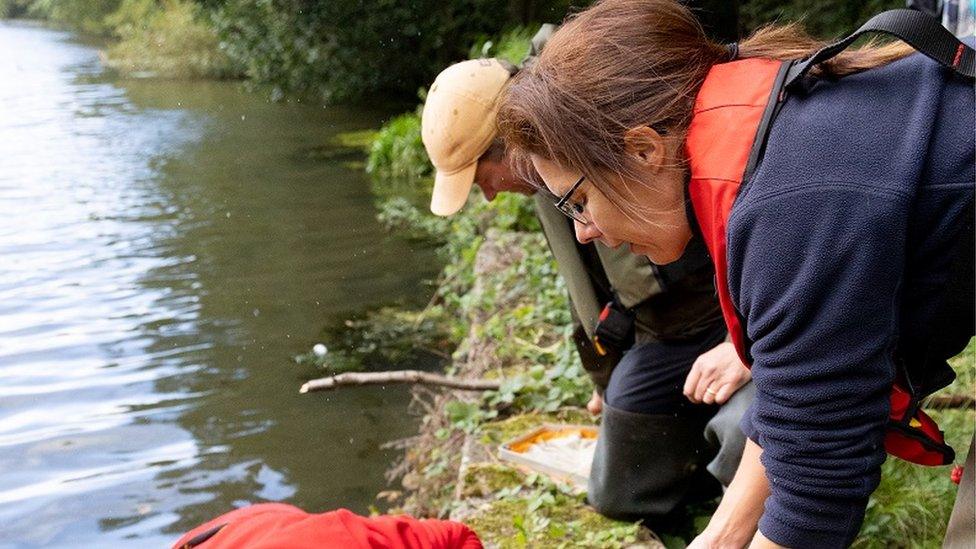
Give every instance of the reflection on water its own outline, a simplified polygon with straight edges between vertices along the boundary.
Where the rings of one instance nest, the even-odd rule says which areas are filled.
[[[150,546],[171,543],[179,532],[242,503],[284,499],[315,512],[343,505],[362,512],[384,485],[382,474],[392,455],[377,446],[414,431],[413,420],[403,413],[408,397],[404,388],[353,389],[326,396],[297,394],[303,373],[288,358],[312,345],[322,325],[365,307],[398,299],[427,301],[422,281],[436,269],[430,253],[387,235],[376,224],[368,188],[360,174],[337,163],[310,160],[300,152],[327,142],[334,133],[376,125],[376,114],[296,105],[272,105],[227,83],[114,82],[103,74],[95,50],[71,41],[69,35],[35,27],[0,23],[0,164],[0,402],[0,546]]]

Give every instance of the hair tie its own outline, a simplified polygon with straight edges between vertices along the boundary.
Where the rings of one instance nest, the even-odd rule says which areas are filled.
[[[729,55],[729,61],[733,61],[737,59],[739,54],[739,46],[738,42],[733,42],[725,46],[728,51]]]

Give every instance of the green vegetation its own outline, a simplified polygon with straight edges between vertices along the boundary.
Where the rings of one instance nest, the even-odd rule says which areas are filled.
[[[816,36],[826,39],[841,37],[854,31],[871,16],[882,11],[905,7],[905,2],[900,0],[867,0],[856,2],[845,0],[792,0],[788,1],[774,0],[745,0],[740,2],[740,29],[747,32],[771,22],[779,22],[802,21],[807,31]]]
[[[240,76],[240,71],[222,51],[216,29],[211,21],[210,12],[191,0],[0,0],[0,17],[26,17],[47,20],[57,25],[91,35],[109,38],[106,59],[108,65],[124,73],[149,75],[168,78],[228,78]]]
[[[112,39],[118,43],[108,48],[108,59],[119,70],[169,77],[243,77],[276,100],[291,96],[329,102],[390,103],[408,101],[446,65],[466,56],[469,45],[487,34],[496,34],[505,28],[535,20],[561,20],[571,3],[563,0],[511,0],[500,3],[493,0],[421,1],[407,4],[380,0],[336,0],[328,2],[293,2],[286,0],[96,0],[0,0],[0,16],[42,19],[67,28]]]
[[[525,475],[517,470],[503,465],[488,463],[477,463],[469,466],[461,480],[462,486],[460,492],[461,498],[482,498],[492,496],[501,491],[521,487],[525,484]]]
[[[165,0],[161,3],[150,0],[123,0],[117,11],[108,16],[105,21],[118,39],[108,50],[107,61],[110,66],[125,73],[149,73],[155,76],[171,78],[225,78],[236,77],[239,72],[225,53],[220,49],[217,34],[208,22],[199,6],[187,0]]]
[[[538,475],[528,475],[522,485],[501,490],[495,493],[495,500],[466,522],[487,546],[495,546],[506,549],[541,548],[564,549],[581,547],[598,549],[609,548],[621,548],[654,538],[637,524],[611,520],[601,516],[585,506],[584,495],[575,492],[567,486],[553,483]]]
[[[0,18],[31,18],[47,20],[60,26],[113,39],[117,43],[108,48],[108,59],[118,70],[165,77],[216,78],[242,77],[277,100],[290,96],[332,102],[397,103],[410,100],[445,66],[464,57],[497,56],[516,63],[527,52],[528,39],[541,22],[559,23],[568,12],[586,6],[590,1],[556,0],[458,0],[447,2],[427,0],[406,4],[380,0],[335,0],[327,2],[298,2],[275,0],[0,0]],[[739,2],[741,35],[769,21],[803,19],[811,33],[832,38],[853,30],[872,13],[904,5],[896,0],[871,0],[859,3],[843,0],[743,0]]]
[[[424,0],[407,4],[379,0],[297,3],[280,0],[230,0],[215,11],[214,19],[225,50],[251,81],[271,86],[273,97],[295,94],[320,98],[326,101],[347,101],[408,100],[414,97],[418,87],[427,85],[444,66],[463,57],[467,46],[484,33],[493,34],[514,23],[550,18],[561,19],[568,3],[555,1],[513,1],[500,3],[490,0],[467,0],[447,2]]]
[[[420,107],[417,112],[405,113],[395,117],[385,124],[371,144],[366,171],[374,176],[384,179],[396,179],[413,183],[433,174],[433,168],[425,152],[421,138]]]
[[[531,40],[541,25],[532,25],[530,26],[519,26],[502,33],[496,41],[486,35],[482,37],[470,48],[468,57],[472,59],[481,58],[497,58],[504,59],[511,63],[516,64],[520,63],[529,52]]]
[[[112,29],[105,19],[118,9],[121,0],[0,0],[0,17],[24,17],[48,20],[57,25],[89,34],[104,36],[110,36]]]

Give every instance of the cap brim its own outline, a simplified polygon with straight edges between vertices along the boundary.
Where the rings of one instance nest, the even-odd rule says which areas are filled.
[[[450,216],[460,210],[466,202],[474,181],[478,162],[476,161],[468,166],[450,174],[445,174],[440,171],[436,172],[430,208],[432,213],[439,216]]]

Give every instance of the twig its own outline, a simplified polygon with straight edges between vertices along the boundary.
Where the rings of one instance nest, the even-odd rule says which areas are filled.
[[[938,395],[925,399],[924,404],[925,408],[942,409],[976,409],[976,400],[973,396],[954,394]]]
[[[307,381],[300,389],[300,393],[328,390],[341,386],[379,385],[397,383],[436,385],[461,390],[482,391],[499,389],[501,384],[499,380],[472,379],[456,378],[414,370],[401,370],[385,372],[363,372],[345,373],[333,376]]]

